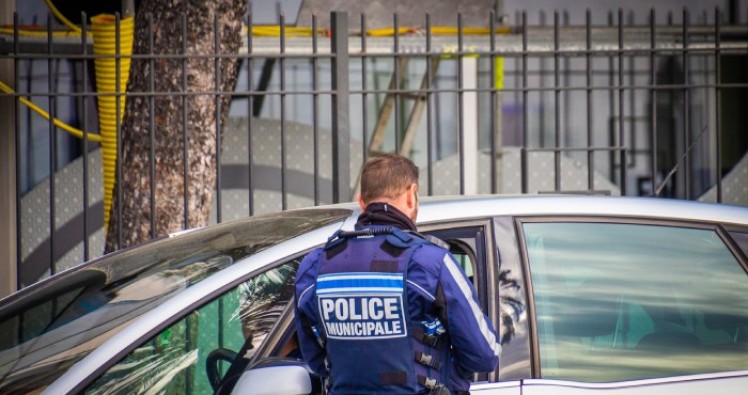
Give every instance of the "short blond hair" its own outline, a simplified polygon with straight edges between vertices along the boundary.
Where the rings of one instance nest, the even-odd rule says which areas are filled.
[[[419,176],[419,168],[409,159],[400,155],[390,154],[381,154],[368,160],[363,167],[361,175],[361,198],[366,205],[373,200],[381,197],[393,199],[400,195],[413,184],[418,184]]]

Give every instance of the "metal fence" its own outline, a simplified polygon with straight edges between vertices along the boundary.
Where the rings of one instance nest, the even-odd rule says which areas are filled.
[[[254,36],[251,15],[241,51],[237,55],[213,54],[214,60],[233,55],[242,61],[236,90],[189,92],[183,78],[180,92],[115,92],[117,113],[123,112],[122,100],[163,95],[232,96],[229,123],[216,125],[218,152],[213,222],[270,211],[351,200],[356,190],[358,169],[369,156],[386,150],[411,156],[422,169],[421,189],[424,195],[493,193],[588,193],[637,196],[658,196],[746,205],[745,168],[748,86],[748,25],[727,24],[718,9],[692,16],[688,10],[666,19],[651,9],[640,24],[622,11],[612,12],[604,22],[593,23],[589,10],[582,25],[570,26],[567,13],[554,13],[549,24],[528,25],[526,13],[517,15],[512,25],[500,24],[492,12],[483,27],[465,26],[459,14],[450,28],[432,26],[427,14],[418,28],[401,27],[395,14],[390,31],[367,29],[367,17],[334,12],[320,29],[316,17],[307,36],[289,35],[281,15],[277,37]],[[0,81],[11,75],[14,93],[3,93],[3,106],[13,105],[12,115],[3,122],[3,141],[13,145],[15,160],[3,172],[15,181],[1,192],[13,194],[15,217],[0,224],[0,232],[15,237],[18,287],[102,254],[103,222],[101,154],[86,132],[82,140],[63,136],[53,118],[65,118],[87,131],[96,130],[96,92],[92,79],[95,54],[85,32],[79,37],[61,37],[52,31],[52,18],[41,37],[26,37],[17,19],[9,33],[0,37],[0,63],[12,64],[12,70],[0,71]],[[176,59],[184,63],[191,55],[133,54],[132,59]],[[52,117],[38,121],[21,99],[43,106]],[[117,177],[128,168],[117,162]],[[151,176],[157,159],[150,155]],[[183,227],[189,227],[185,208]],[[33,68],[44,63],[41,73]]]

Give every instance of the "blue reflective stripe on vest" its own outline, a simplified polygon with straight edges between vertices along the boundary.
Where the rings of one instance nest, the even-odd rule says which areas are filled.
[[[370,273],[363,272],[359,273],[343,273],[327,274],[318,276],[316,288],[318,295],[334,293],[357,292],[389,292],[402,293],[403,289],[403,275],[400,273]]]

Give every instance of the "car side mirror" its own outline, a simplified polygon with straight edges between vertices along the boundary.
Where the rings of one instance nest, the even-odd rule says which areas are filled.
[[[291,361],[284,361],[272,365],[256,367],[249,369],[244,372],[236,383],[231,393],[233,394],[252,395],[285,395],[312,394],[314,390],[314,385],[310,370],[301,362]]]

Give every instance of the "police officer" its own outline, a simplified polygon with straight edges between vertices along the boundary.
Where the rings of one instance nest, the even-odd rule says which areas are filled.
[[[493,326],[480,309],[474,287],[449,251],[417,234],[415,225],[418,209],[418,168],[407,158],[389,154],[375,157],[366,163],[362,171],[359,203],[362,210],[354,231],[335,233],[325,246],[312,252],[302,261],[296,276],[295,297],[296,326],[303,358],[316,373],[325,377],[329,394],[362,393],[413,393],[454,394],[467,393],[473,372],[492,372],[498,364],[500,349]]]

